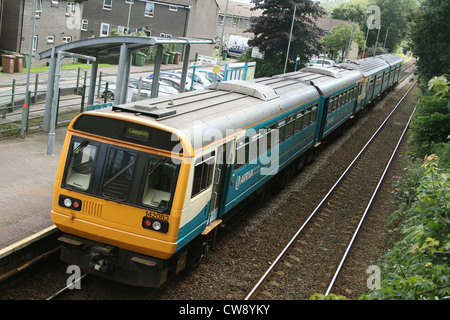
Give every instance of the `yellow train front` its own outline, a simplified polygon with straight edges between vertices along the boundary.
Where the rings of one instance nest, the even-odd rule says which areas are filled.
[[[184,198],[186,181],[189,174],[192,149],[187,140],[173,135],[173,129],[162,124],[155,123],[149,127],[148,121],[131,114],[110,111],[108,112],[89,112],[80,115],[69,125],[55,182],[52,216],[52,221],[65,234],[58,239],[64,243],[61,253],[61,259],[66,263],[80,266],[84,272],[93,273],[125,283],[140,286],[157,287],[165,281],[169,269],[180,270],[184,267],[186,259],[185,253],[176,254],[178,231]]]

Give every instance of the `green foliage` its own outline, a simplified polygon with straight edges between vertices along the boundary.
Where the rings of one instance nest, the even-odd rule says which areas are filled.
[[[410,15],[409,19],[410,23],[409,34],[409,39],[410,47],[416,57],[418,57],[416,64],[418,69],[419,77],[427,82],[433,77],[440,74],[450,72],[450,41],[448,41],[448,30],[450,30],[450,1],[446,0],[423,0],[419,9]]]
[[[282,74],[284,70],[284,64],[280,62],[283,60],[281,53],[272,54],[268,53],[270,54],[265,53],[264,59],[251,58],[251,50],[249,50],[239,58],[238,62],[247,62],[256,61],[257,65],[255,72],[255,78],[265,77],[272,76],[278,74]]]
[[[383,277],[380,289],[371,291],[368,296],[372,299],[399,299],[414,300],[421,299],[428,300],[445,299],[450,296],[450,268],[449,264],[450,252],[450,185],[449,181],[450,175],[448,166],[443,168],[435,154],[426,157],[421,167],[423,171],[422,177],[417,181],[417,171],[411,170],[414,176],[412,180],[417,182],[410,185],[416,184],[415,199],[400,208],[394,215],[404,217],[399,229],[403,239],[398,242],[387,253],[381,265]],[[446,144],[445,149],[450,150],[450,144]],[[414,165],[419,166],[420,162],[415,161]],[[409,178],[407,173],[405,179]]]
[[[146,61],[154,61],[156,56],[157,48],[157,46],[148,46],[137,51],[144,53],[146,56]],[[119,33],[117,28],[111,30],[110,36],[130,36],[147,37],[146,31],[145,28],[144,28],[139,31],[133,33],[127,34]],[[163,44],[164,50],[162,51],[166,52],[175,51],[176,49],[176,44]]]
[[[350,36],[352,36],[352,40],[358,43],[359,48],[363,48],[365,40],[364,35],[360,30],[358,25],[355,25],[352,32],[352,26],[346,23],[340,23],[332,29],[329,36],[322,38],[320,42],[325,46],[327,43],[327,49],[331,52],[338,53],[340,50],[345,58],[348,47]]]
[[[344,296],[340,295],[330,294],[327,296],[323,295],[325,294],[319,294],[317,293],[310,297],[310,300],[350,300]]]
[[[416,113],[411,123],[411,138],[415,147],[415,154],[422,156],[425,154],[435,153],[439,145],[447,141],[450,134],[450,101],[448,93],[449,87],[448,83],[444,77],[436,77],[428,82],[428,88],[435,91],[424,93],[419,96],[420,102],[417,106]]]
[[[253,0],[256,9],[262,9],[262,15],[252,18],[252,23],[247,32],[253,33],[254,37],[249,42],[249,46],[255,46],[265,53],[265,58],[276,59],[276,63],[284,66],[289,42],[294,10],[293,1],[289,0]],[[308,60],[311,55],[317,55],[321,53],[322,47],[319,41],[322,31],[315,23],[318,17],[322,16],[324,12],[320,5],[311,0],[297,0],[295,1],[299,6],[295,9],[296,17],[293,29],[289,53],[289,60],[294,61],[298,55],[302,61]]]

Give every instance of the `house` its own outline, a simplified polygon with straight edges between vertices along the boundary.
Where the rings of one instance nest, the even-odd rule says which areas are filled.
[[[35,53],[46,50],[51,47],[80,39],[81,17],[85,0],[74,0],[70,1],[62,0],[36,0],[35,26],[34,37],[32,52]],[[9,51],[23,53],[29,53],[31,38],[32,22],[33,0],[3,0],[1,27],[0,48]]]
[[[199,37],[212,39],[216,36],[215,29],[218,17],[218,7],[215,0],[164,0],[158,1],[130,0],[36,0],[35,26],[34,30],[33,53],[38,53],[68,42],[95,37],[109,36],[113,30],[120,35],[135,31],[143,31],[147,36],[166,37]],[[32,22],[33,0],[0,0],[2,1],[0,49],[27,54],[30,49]],[[213,45],[193,45],[190,51],[205,55],[212,55]]]

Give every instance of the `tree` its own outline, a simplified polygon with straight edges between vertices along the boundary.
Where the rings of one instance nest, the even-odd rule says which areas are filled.
[[[359,48],[363,48],[365,39],[363,34],[359,28],[359,26],[355,25],[352,32],[352,26],[346,23],[340,23],[331,30],[330,35],[326,36],[321,40],[322,44],[327,43],[328,39],[328,50],[335,54],[341,51],[343,57],[346,57],[346,55],[348,48],[350,37],[351,35],[353,41],[358,43]]]
[[[447,0],[424,0],[421,5],[418,11],[410,15],[409,42],[410,47],[414,55],[418,58],[416,63],[418,70],[419,76],[426,84],[432,77],[437,76],[450,71],[450,43],[448,40],[448,30],[450,30],[450,2]]]
[[[256,9],[260,9],[263,11],[261,16],[252,19],[252,26],[246,31],[254,34],[254,38],[249,41],[249,46],[254,46],[259,47],[261,51],[264,51],[265,59],[270,60],[285,61],[294,11],[294,0],[253,0]],[[299,56],[301,61],[307,61],[311,55],[318,55],[322,50],[322,46],[319,42],[322,30],[315,23],[316,19],[325,13],[318,3],[311,0],[297,0],[296,16],[293,30],[289,53],[289,60],[294,61]],[[279,63],[282,71],[283,63]]]
[[[379,41],[378,45],[383,46],[386,35],[387,35],[386,48],[389,48],[391,52],[396,52],[401,46],[408,28],[408,16],[418,8],[417,0],[376,0],[376,5],[380,7],[381,21],[382,27],[380,31]],[[373,37],[373,42],[377,39]]]

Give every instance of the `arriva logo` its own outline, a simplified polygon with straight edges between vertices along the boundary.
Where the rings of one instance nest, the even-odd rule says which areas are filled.
[[[254,169],[250,169],[252,170],[248,171],[241,175],[237,177],[235,187],[236,190],[238,190],[240,186],[254,176]]]

